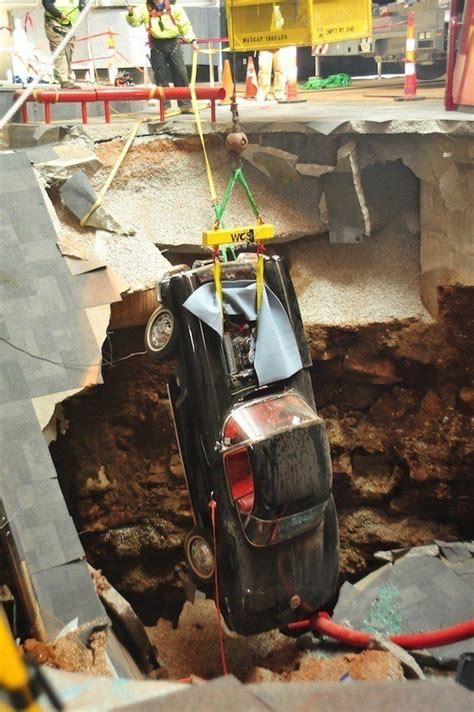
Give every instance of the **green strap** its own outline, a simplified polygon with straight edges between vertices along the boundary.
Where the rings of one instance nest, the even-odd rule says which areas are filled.
[[[258,207],[243,173],[242,167],[238,166],[229,180],[224,192],[221,202],[214,208],[216,221],[220,223],[228,203],[233,190],[236,183],[239,182],[242,186],[256,218],[260,216]]]

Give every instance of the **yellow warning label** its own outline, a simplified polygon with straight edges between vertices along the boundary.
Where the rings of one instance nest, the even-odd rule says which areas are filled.
[[[228,244],[242,245],[249,244],[253,244],[261,241],[265,241],[275,237],[275,233],[274,226],[270,224],[264,224],[248,227],[236,227],[229,229],[210,230],[203,233],[203,245],[208,246],[216,246]]]

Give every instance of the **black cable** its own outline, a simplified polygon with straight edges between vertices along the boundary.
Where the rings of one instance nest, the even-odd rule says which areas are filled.
[[[51,364],[60,366],[68,370],[82,370],[86,368],[100,367],[105,364],[111,367],[117,363],[139,355],[145,355],[147,351],[135,352],[123,357],[108,361],[104,359],[100,362],[92,364],[81,364],[65,363],[54,360],[29,351],[0,336],[0,340],[12,348],[34,359],[46,362]]]

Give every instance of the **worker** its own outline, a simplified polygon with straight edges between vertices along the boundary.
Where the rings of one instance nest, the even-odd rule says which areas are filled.
[[[257,101],[266,101],[271,90],[272,80],[272,69],[273,71],[273,93],[276,100],[281,101],[285,100],[286,74],[286,57],[285,50],[280,48],[275,50],[263,50],[259,51],[258,60],[258,75],[257,80],[258,84]],[[285,24],[284,18],[281,9],[279,5],[274,4],[272,12],[270,32],[280,32]]]
[[[180,37],[186,42],[192,44],[193,50],[198,51],[198,44],[190,21],[184,9],[174,0],[147,0],[146,5],[141,5],[135,8],[129,4],[126,17],[127,23],[133,27],[145,25],[148,33],[151,50],[151,63],[154,73],[156,86],[168,86],[171,79],[175,87],[188,87],[189,83],[183,53],[179,41]],[[180,100],[178,104],[182,113],[192,113],[191,101]]]
[[[285,93],[286,77],[283,64],[283,53],[281,48],[276,50],[263,50],[259,51],[258,60],[258,82],[257,101],[266,101],[271,90],[272,80],[272,68],[273,70],[273,93],[276,100],[281,101],[285,99]]]
[[[41,0],[45,11],[45,31],[50,47],[51,52],[54,52],[77,19],[80,13],[84,8],[86,0]],[[59,83],[63,89],[69,89],[80,88],[79,85],[74,84],[74,76],[72,70],[72,59],[75,43],[73,37],[69,42],[66,47],[59,55],[54,62],[54,80]]]

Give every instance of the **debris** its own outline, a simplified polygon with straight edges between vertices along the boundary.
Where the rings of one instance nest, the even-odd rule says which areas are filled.
[[[167,621],[160,619],[156,627],[147,630],[148,635],[159,651],[162,663],[168,674],[169,679],[176,680],[188,677],[193,674],[206,679],[217,677],[222,674],[216,625],[216,613],[213,600],[198,600],[193,604],[185,603],[176,629]],[[267,656],[285,655],[286,661],[295,659],[298,654],[294,640],[284,636],[277,631],[242,638],[224,627],[224,647],[229,671],[240,680],[246,680],[251,668],[267,665]]]
[[[86,646],[76,633],[69,633],[50,643],[42,643],[33,639],[27,639],[23,645],[23,650],[39,664],[72,672],[80,672],[95,676],[110,676],[111,672],[107,660],[107,633],[104,629],[92,633]]]
[[[111,586],[100,570],[96,571],[89,565],[92,578],[98,594],[107,611],[112,617],[123,638],[127,640],[128,648],[144,672],[149,673],[157,669],[159,665],[155,652],[146,633],[143,624],[127,600],[119,594],[117,590]]]
[[[391,634],[428,631],[448,627],[472,618],[473,610],[473,585],[465,565],[473,560],[468,544],[436,542],[440,550],[444,547],[449,552],[448,557],[427,555],[412,556],[406,555],[384,566],[377,576],[371,575],[369,584],[364,586],[364,579],[355,586],[344,585],[333,618],[335,622],[349,624],[352,629],[369,631],[386,636]],[[474,638],[456,643],[415,653],[416,659],[435,660],[440,666],[453,666],[463,652],[474,652]],[[455,566],[463,566],[459,572]]]
[[[311,681],[326,682],[338,681],[348,678],[355,680],[403,680],[404,678],[402,666],[397,658],[389,652],[371,650],[360,653],[349,653],[328,658],[320,658],[307,653],[301,660],[298,669],[288,675],[287,680],[292,681],[307,682]]]
[[[397,658],[402,666],[406,678],[425,679],[424,673],[411,654],[385,637],[378,634],[374,634],[371,639],[368,648],[370,650],[380,650],[388,652],[396,658]]]

